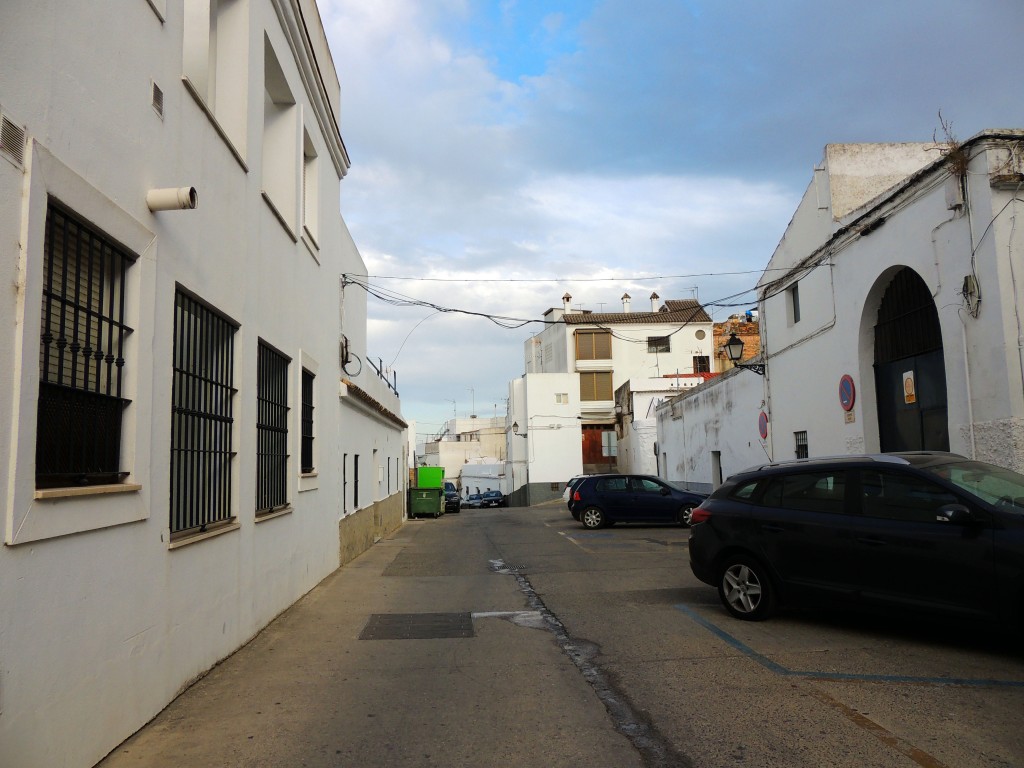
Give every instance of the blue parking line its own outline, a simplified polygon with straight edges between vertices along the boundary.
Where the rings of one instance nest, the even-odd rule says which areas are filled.
[[[788,669],[762,655],[706,619],[684,604],[675,604],[676,608],[723,641],[766,669],[782,676],[831,681],[881,682],[894,683],[925,684],[944,686],[962,686],[1024,688],[1024,681],[1016,681],[992,679],[956,678],[941,678],[914,676],[837,673],[818,671],[797,671]]]

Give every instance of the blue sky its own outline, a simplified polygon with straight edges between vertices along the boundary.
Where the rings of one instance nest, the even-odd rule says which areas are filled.
[[[341,130],[354,165],[342,185],[342,212],[376,285],[438,305],[535,320],[569,291],[576,306],[614,311],[627,291],[636,310],[652,294],[710,302],[752,288],[770,257],[828,143],[929,141],[940,132],[939,110],[961,139],[987,128],[1024,127],[1024,102],[1018,71],[1024,4],[1016,0],[851,2],[650,0],[571,2],[436,0],[318,0],[342,86]],[[508,381],[523,373],[523,345],[532,328],[509,330],[478,317],[384,304],[370,297],[370,357],[395,364],[405,417],[418,421],[420,434],[435,432],[451,414],[503,415]],[[713,318],[720,321],[739,308],[715,308]]]

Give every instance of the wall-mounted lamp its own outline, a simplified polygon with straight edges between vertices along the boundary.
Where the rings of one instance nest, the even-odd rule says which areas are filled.
[[[729,360],[733,363],[735,367],[752,371],[757,374],[763,376],[767,367],[763,364],[742,364],[739,362],[742,358],[744,343],[735,333],[731,333],[729,338],[724,346],[725,353]]]
[[[512,430],[515,435],[522,437],[525,439],[527,436],[525,430],[523,434],[519,434],[519,426],[517,422],[513,422],[512,426]]]

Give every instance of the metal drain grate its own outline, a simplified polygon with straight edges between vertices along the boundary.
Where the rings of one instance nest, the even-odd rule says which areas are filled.
[[[475,637],[471,613],[461,613],[382,614],[372,614],[358,639],[365,640],[430,639],[465,638]]]

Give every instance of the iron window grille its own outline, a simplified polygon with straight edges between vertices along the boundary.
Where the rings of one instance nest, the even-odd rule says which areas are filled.
[[[132,330],[125,322],[125,274],[136,257],[51,199],[48,205],[45,227],[41,318],[40,379],[37,410],[36,487],[43,488],[119,483],[129,474],[120,465],[122,416],[129,401],[123,395],[124,344]]]
[[[314,383],[315,375],[308,370],[302,369],[302,403],[301,426],[301,464],[300,471],[304,473],[312,473],[314,469],[314,456],[313,452],[314,438]]]
[[[257,395],[257,473],[256,506],[257,514],[271,512],[287,505],[288,417],[288,369],[290,360],[260,340],[258,348]]]
[[[669,336],[660,336],[656,337],[647,337],[647,351],[650,353],[669,353],[671,350],[671,340]]]
[[[694,373],[710,373],[710,356],[693,356],[693,369]]]
[[[173,352],[170,506],[170,528],[172,533],[208,530],[208,526],[232,519],[231,471],[234,454],[232,447],[233,415],[233,345],[236,325],[179,289],[175,296]]]
[[[808,449],[808,436],[806,431],[794,432],[795,448],[795,457],[798,459],[808,458],[809,454]]]

